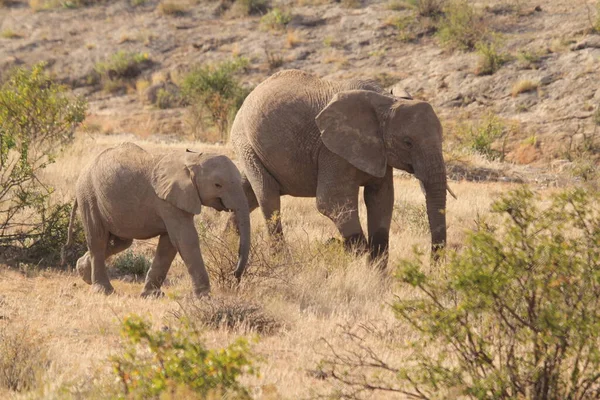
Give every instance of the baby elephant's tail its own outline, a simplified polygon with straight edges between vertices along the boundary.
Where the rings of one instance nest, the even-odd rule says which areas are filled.
[[[66,252],[68,248],[72,245],[73,239],[73,231],[76,214],[77,208],[78,207],[77,198],[75,198],[72,207],[69,223],[67,235],[67,240],[66,244],[62,247],[61,254],[61,264],[60,262],[61,267],[64,267],[66,263]]]

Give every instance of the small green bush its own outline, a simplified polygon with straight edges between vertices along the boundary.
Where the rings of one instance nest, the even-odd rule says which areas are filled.
[[[222,140],[225,140],[230,122],[250,91],[241,86],[236,73],[247,66],[248,60],[240,58],[214,65],[204,65],[195,67],[183,80],[181,87],[183,96],[193,109],[202,114],[206,113],[211,121],[217,128]]]
[[[135,78],[141,74],[143,70],[152,63],[147,53],[137,53],[120,50],[113,54],[105,61],[96,63],[95,70],[101,77],[104,87],[107,92],[116,92],[125,88],[126,82]]]
[[[224,349],[209,350],[203,345],[197,329],[189,324],[184,324],[179,330],[153,330],[148,322],[136,316],[128,316],[122,323],[121,334],[125,347],[122,354],[115,355],[111,359],[113,371],[121,385],[121,398],[145,399],[185,393],[192,399],[221,398],[250,399],[249,391],[237,380],[244,375],[256,375],[257,372],[253,366],[253,359],[246,341],[240,338]]]
[[[242,16],[257,15],[262,15],[268,12],[270,5],[270,0],[221,0],[221,8],[224,10],[229,10],[229,15],[238,17]]]
[[[119,274],[126,275],[130,274],[138,277],[142,277],[146,275],[151,265],[151,260],[141,254],[137,254],[129,249],[117,255],[112,263],[113,267]]]
[[[53,190],[39,181],[37,174],[53,161],[53,156],[63,145],[72,140],[74,128],[85,118],[86,104],[82,99],[67,95],[67,88],[51,80],[44,70],[44,64],[37,64],[30,70],[21,68],[14,70],[0,88],[0,172],[0,248],[5,255],[10,248],[24,249],[42,236],[55,233],[52,227],[57,226],[56,219],[61,220],[60,227],[64,229],[64,209],[49,209],[47,201]]]
[[[417,10],[418,15],[422,17],[426,17],[437,18],[443,14],[444,7],[446,0],[406,0],[406,2]]]
[[[444,14],[439,24],[438,33],[438,37],[442,45],[450,49],[473,50],[479,42],[485,41],[488,31],[483,20],[483,16],[470,5],[468,1],[464,0],[453,0],[448,2],[444,8]]]
[[[541,56],[539,52],[525,51],[526,50],[518,52],[517,59],[521,68],[528,69],[538,69],[540,65],[541,61]]]
[[[274,30],[284,30],[291,21],[292,20],[292,16],[290,12],[282,10],[278,8],[274,8],[263,16],[260,21],[261,25],[267,29]]]
[[[492,145],[498,140],[505,136],[505,126],[501,120],[491,112],[476,124],[466,125],[459,128],[458,137],[461,144],[468,149],[484,156],[489,159],[498,159],[502,160],[504,156],[504,151],[500,151],[493,149]]]
[[[476,50],[480,57],[476,72],[477,75],[489,75],[493,74],[500,69],[502,65],[508,61],[508,56],[497,51],[496,44],[493,42],[480,42],[476,44]]]

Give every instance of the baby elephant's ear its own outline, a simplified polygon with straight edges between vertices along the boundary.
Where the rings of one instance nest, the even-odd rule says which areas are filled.
[[[192,214],[199,214],[201,211],[201,201],[197,190],[194,183],[192,174],[188,166],[188,159],[191,154],[172,153],[164,156],[160,159],[153,169],[151,176],[151,182],[155,192],[159,198],[168,202],[174,206],[182,210]]]

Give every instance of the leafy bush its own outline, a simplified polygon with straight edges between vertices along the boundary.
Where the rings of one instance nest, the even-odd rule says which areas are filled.
[[[282,30],[292,21],[292,16],[290,12],[282,10],[278,8],[274,8],[262,17],[260,21],[261,25],[267,29],[274,30]]]
[[[248,391],[238,380],[242,375],[256,375],[257,371],[253,367],[253,360],[246,341],[239,339],[224,349],[209,350],[203,345],[198,332],[193,326],[184,324],[179,330],[153,330],[148,322],[136,316],[129,316],[122,323],[121,333],[125,347],[123,354],[112,356],[113,371],[121,384],[122,397],[139,399],[158,398],[162,395],[174,394],[180,392],[188,393],[189,398],[220,398],[224,396],[228,398],[250,399]]]
[[[490,75],[495,73],[502,65],[508,61],[507,55],[497,52],[496,44],[492,41],[488,42],[480,42],[476,44],[476,49],[480,57],[476,72],[477,75]]]
[[[125,275],[131,274],[137,277],[142,277],[146,275],[151,265],[151,260],[141,254],[137,254],[129,249],[115,256],[112,265],[118,273]]]
[[[49,364],[45,347],[41,338],[36,334],[26,327],[15,328],[9,324],[0,328],[0,388],[2,388],[17,392],[26,391],[34,388],[39,381],[40,376]]]
[[[245,98],[251,90],[242,87],[235,74],[247,65],[247,59],[234,59],[236,60],[221,63],[216,65],[204,65],[195,67],[182,81],[182,93],[192,108],[202,115],[206,113],[212,122],[217,128],[222,140],[226,140],[227,133],[230,121],[241,106]]]
[[[53,189],[40,183],[37,177],[38,173],[53,161],[53,156],[63,145],[71,140],[75,128],[85,117],[86,104],[82,99],[68,97],[66,88],[53,82],[44,71],[44,64],[38,64],[30,70],[17,68],[0,88],[0,248],[20,247],[30,245],[30,241],[51,232],[63,210],[48,208],[47,201]],[[64,230],[64,220],[60,225]]]
[[[536,52],[523,50],[518,53],[517,59],[521,68],[528,69],[538,69],[540,65],[541,61],[541,56],[540,52]]]
[[[171,16],[180,16],[185,15],[186,11],[185,5],[178,3],[170,1],[163,1],[159,4],[158,9],[161,14]]]
[[[597,397],[600,393],[600,329],[600,246],[600,210],[597,196],[579,189],[554,195],[548,208],[540,209],[533,193],[526,189],[520,189],[504,196],[492,206],[493,213],[504,218],[501,225],[482,223],[479,229],[469,235],[465,252],[453,254],[444,272],[426,275],[419,261],[403,262],[399,274],[400,279],[419,293],[416,298],[396,301],[394,308],[400,318],[412,326],[418,338],[412,345],[417,357],[412,368],[405,371],[404,377],[420,389],[428,392],[441,388],[455,390],[470,398],[584,399]],[[434,352],[430,351],[432,345],[441,346]]]
[[[451,0],[444,8],[444,14],[439,24],[438,32],[438,36],[443,46],[453,49],[470,50],[475,49],[477,43],[484,41],[487,34],[487,29],[483,20],[483,16],[470,5],[468,1],[464,0]]]

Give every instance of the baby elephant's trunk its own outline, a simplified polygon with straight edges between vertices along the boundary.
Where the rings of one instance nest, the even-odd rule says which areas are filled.
[[[245,196],[242,191],[241,197],[237,202],[236,207],[232,208],[235,214],[235,218],[237,222],[237,229],[240,235],[239,249],[238,253],[239,257],[236,269],[234,274],[239,283],[246,267],[248,261],[250,249],[250,233],[251,229],[248,203]]]

